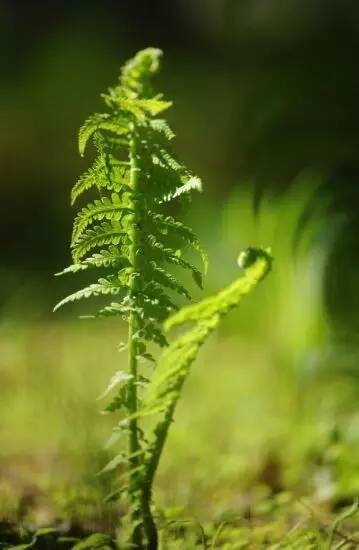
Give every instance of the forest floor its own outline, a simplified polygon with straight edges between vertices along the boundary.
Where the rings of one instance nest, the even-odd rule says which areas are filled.
[[[296,374],[278,366],[278,360],[255,340],[239,340],[228,328],[210,341],[194,367],[180,404],[157,479],[155,497],[163,550],[220,549],[359,549],[359,516],[354,499],[359,494],[358,461],[358,443],[355,437],[357,414],[336,407],[343,388],[337,382],[314,382],[304,390]],[[2,391],[0,437],[3,444],[0,451],[0,547],[26,549],[109,548],[121,527],[122,508],[117,504],[105,504],[104,499],[111,490],[113,479],[95,475],[111,456],[103,447],[114,423],[114,417],[100,415],[102,403],[96,400],[113,372],[120,368],[124,358],[114,351],[121,337],[109,324],[66,323],[2,326],[0,341],[1,348],[0,379]],[[86,545],[83,541],[97,533]]]

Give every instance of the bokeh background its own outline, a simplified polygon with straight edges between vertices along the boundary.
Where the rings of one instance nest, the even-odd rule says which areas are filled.
[[[94,400],[123,359],[115,350],[125,328],[115,323],[79,321],[76,307],[52,315],[53,304],[80,283],[75,279],[57,279],[52,276],[70,261],[69,242],[73,213],[69,204],[69,189],[88,164],[77,153],[77,130],[89,113],[102,109],[100,93],[115,81],[121,64],[139,49],[151,45],[165,50],[164,64],[155,86],[176,104],[167,117],[177,134],[176,151],[188,166],[204,180],[204,194],[196,196],[186,216],[210,251],[210,266],[205,293],[213,292],[236,277],[238,251],[251,244],[270,246],[275,257],[274,272],[238,312],[233,314],[204,350],[187,385],[160,472],[157,494],[161,506],[211,522],[261,506],[269,495],[295,494],[334,511],[359,493],[359,338],[359,234],[359,81],[358,77],[359,5],[352,0],[252,0],[60,1],[0,0],[0,38],[2,57],[0,96],[1,133],[0,138],[1,193],[0,210],[1,263],[0,268],[0,520],[46,525],[67,519],[90,531],[113,525],[113,510],[101,503],[110,482],[93,476],[106,457],[103,448],[112,421],[100,415],[100,404]]]

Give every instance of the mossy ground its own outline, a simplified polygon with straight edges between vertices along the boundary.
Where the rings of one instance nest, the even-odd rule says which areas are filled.
[[[340,390],[337,385],[334,396],[332,382],[311,385],[311,394],[299,396],[296,376],[277,372],[272,359],[256,342],[240,341],[227,326],[225,332],[210,342],[201,356],[186,387],[163,459],[156,486],[156,499],[163,549],[220,548],[226,549],[299,548],[356,548],[359,535],[358,515],[354,515],[335,527],[335,522],[353,503],[358,487],[356,440],[353,436],[355,415],[347,411],[342,422],[327,411],[334,411]],[[101,403],[95,401],[110,374],[124,358],[114,350],[121,337],[111,324],[57,322],[50,325],[7,325],[2,328],[3,369],[1,373],[3,386],[0,408],[2,417],[7,419],[0,428],[3,445],[0,460],[0,539],[4,548],[23,543],[23,548],[70,548],[94,533],[103,533],[115,539],[123,511],[118,504],[104,504],[104,498],[112,489],[113,479],[95,475],[110,456],[102,449],[114,418],[100,415]],[[37,531],[53,527],[55,531]]]

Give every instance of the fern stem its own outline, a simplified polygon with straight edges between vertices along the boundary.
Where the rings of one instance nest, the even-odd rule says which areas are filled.
[[[147,540],[147,550],[158,550],[158,534],[157,529],[152,513],[151,509],[152,493],[152,489],[151,485],[147,488],[146,483],[142,491],[142,499],[141,506],[143,517],[144,524],[144,528]]]
[[[152,491],[154,480],[162,454],[163,450],[173,418],[177,403],[177,399],[167,411],[161,428],[156,434],[156,438],[153,444],[153,453],[151,454],[151,458],[146,465],[146,478],[143,485],[142,504],[144,523],[148,543],[147,550],[158,550],[158,534],[156,525],[153,518],[151,509]]]
[[[133,527],[132,536],[132,543],[136,549],[143,549],[141,521],[141,512],[138,497],[140,487],[138,470],[139,460],[138,452],[140,448],[137,420],[133,418],[129,424],[129,439],[130,471],[129,494],[131,510],[131,519]],[[136,414],[138,406],[137,386],[138,376],[137,353],[137,341],[138,323],[137,314],[132,311],[129,321],[129,332],[128,334],[129,346],[128,358],[129,362],[129,372],[132,376],[128,386],[128,404],[129,412],[131,416]],[[129,206],[134,213],[130,236],[131,243],[130,258],[133,274],[137,273],[137,262],[138,234],[136,201],[131,199],[132,204]],[[139,168],[137,163],[136,138],[134,134],[130,144],[130,186],[135,193],[138,185],[138,176]],[[130,284],[130,293],[132,299],[136,291],[136,277],[132,276]]]
[[[150,501],[152,494],[152,488],[156,472],[158,468],[163,449],[165,444],[170,426],[172,422],[177,403],[177,398],[171,405],[167,411],[158,431],[157,429],[156,437],[153,443],[153,451],[150,455],[150,458],[146,465],[146,472],[145,489],[144,493],[148,494],[148,498]]]

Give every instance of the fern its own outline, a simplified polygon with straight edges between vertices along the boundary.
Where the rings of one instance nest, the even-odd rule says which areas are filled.
[[[180,396],[183,385],[189,373],[190,367],[195,360],[200,349],[212,332],[216,329],[220,322],[231,310],[239,305],[243,297],[251,292],[268,273],[271,269],[272,259],[268,251],[262,249],[250,248],[239,256],[239,265],[244,271],[237,280],[221,292],[194,305],[185,307],[175,314],[167,319],[164,326],[166,333],[174,328],[189,322],[195,323],[192,327],[176,339],[161,355],[156,370],[144,396],[141,406],[135,415],[138,420],[154,416],[159,418],[156,423],[153,431],[152,438],[148,441],[143,459],[144,466],[141,472],[142,500],[145,511],[151,501],[153,483],[169,428],[172,422],[177,402]],[[123,422],[124,427],[130,418],[126,418]],[[116,433],[120,432],[119,426]]]
[[[184,307],[165,321],[164,326],[166,333],[174,328],[189,322],[195,323],[193,327],[177,339],[163,352],[139,413],[148,416],[152,410],[161,410],[166,411],[175,404],[180,394],[181,386],[187,376],[189,367],[195,359],[200,348],[209,335],[216,329],[220,321],[232,309],[238,306],[243,296],[248,295],[267,274],[271,268],[271,257],[269,253],[262,249],[249,248],[246,252],[241,255],[240,264],[243,269],[243,274],[231,285],[214,296],[206,299],[197,304]]]
[[[146,348],[152,341],[162,347],[168,345],[161,324],[177,308],[172,296],[174,292],[188,299],[191,295],[185,285],[169,271],[169,266],[174,265],[191,272],[197,285],[203,285],[200,270],[183,257],[186,248],[193,247],[207,265],[206,255],[192,230],[166,213],[166,204],[170,199],[179,200],[194,189],[201,189],[200,180],[192,175],[169,150],[169,143],[175,135],[162,116],[172,104],[152,92],[150,79],[158,71],[161,54],[160,50],[150,48],[140,52],[123,67],[118,84],[102,96],[109,111],[90,116],[81,128],[79,135],[79,151],[83,156],[90,141],[94,143],[96,154],[94,162],[74,186],[71,195],[72,204],[91,191],[96,191],[99,195],[80,209],[75,218],[71,244],[74,263],[61,273],[73,273],[96,268],[108,273],[95,282],[61,300],[55,310],[69,303],[92,297],[110,296],[112,300],[95,312],[93,316],[118,316],[129,323],[128,345],[129,369],[126,374],[118,373],[111,380],[105,395],[117,390],[117,394],[107,408],[113,411],[121,409],[129,419],[125,434],[129,439],[128,453],[120,459],[128,464],[129,479],[127,492],[132,530],[130,541],[133,546],[142,548],[145,536],[149,545],[152,518],[144,509],[141,494],[143,460],[146,444],[136,416],[141,403],[141,392],[147,383],[140,372],[139,360],[155,361]],[[119,460],[115,459],[107,470],[117,468]]]
[[[186,250],[191,249],[198,254],[206,271],[208,257],[192,229],[166,212],[169,201],[183,202],[192,192],[202,190],[202,183],[174,155],[169,147],[175,135],[162,116],[172,103],[152,91],[151,80],[159,69],[161,53],[159,49],[149,48],[140,52],[123,66],[118,84],[102,96],[108,109],[107,113],[91,115],[79,131],[79,152],[83,155],[90,141],[94,144],[96,152],[94,163],[74,185],[71,195],[72,204],[90,192],[99,194],[79,210],[74,221],[71,244],[73,263],[58,275],[96,269],[103,271],[99,279],[59,301],[55,310],[67,304],[93,297],[109,297],[109,302],[94,312],[94,316],[116,316],[128,323],[128,343],[123,346],[128,356],[128,370],[116,372],[100,398],[112,397],[104,410],[119,413],[119,419],[106,446],[113,447],[123,438],[128,440],[128,449],[119,453],[103,468],[102,473],[116,471],[119,477],[119,466],[126,465],[118,491],[108,498],[125,498],[129,514],[129,532],[125,547],[154,550],[158,547],[157,532],[151,509],[153,480],[177,401],[191,365],[204,341],[227,312],[264,277],[270,266],[270,256],[262,250],[251,249],[244,256],[244,274],[239,280],[216,296],[179,310],[176,301],[176,295],[190,300],[189,288],[171,270],[172,266],[189,273],[198,287],[203,287],[201,270],[185,257]],[[189,320],[195,323],[194,328],[169,345],[167,339],[168,330]],[[147,347],[153,343],[164,349],[149,380],[143,375],[142,362],[153,364],[157,361]],[[144,419],[159,415],[153,432],[148,433]]]

